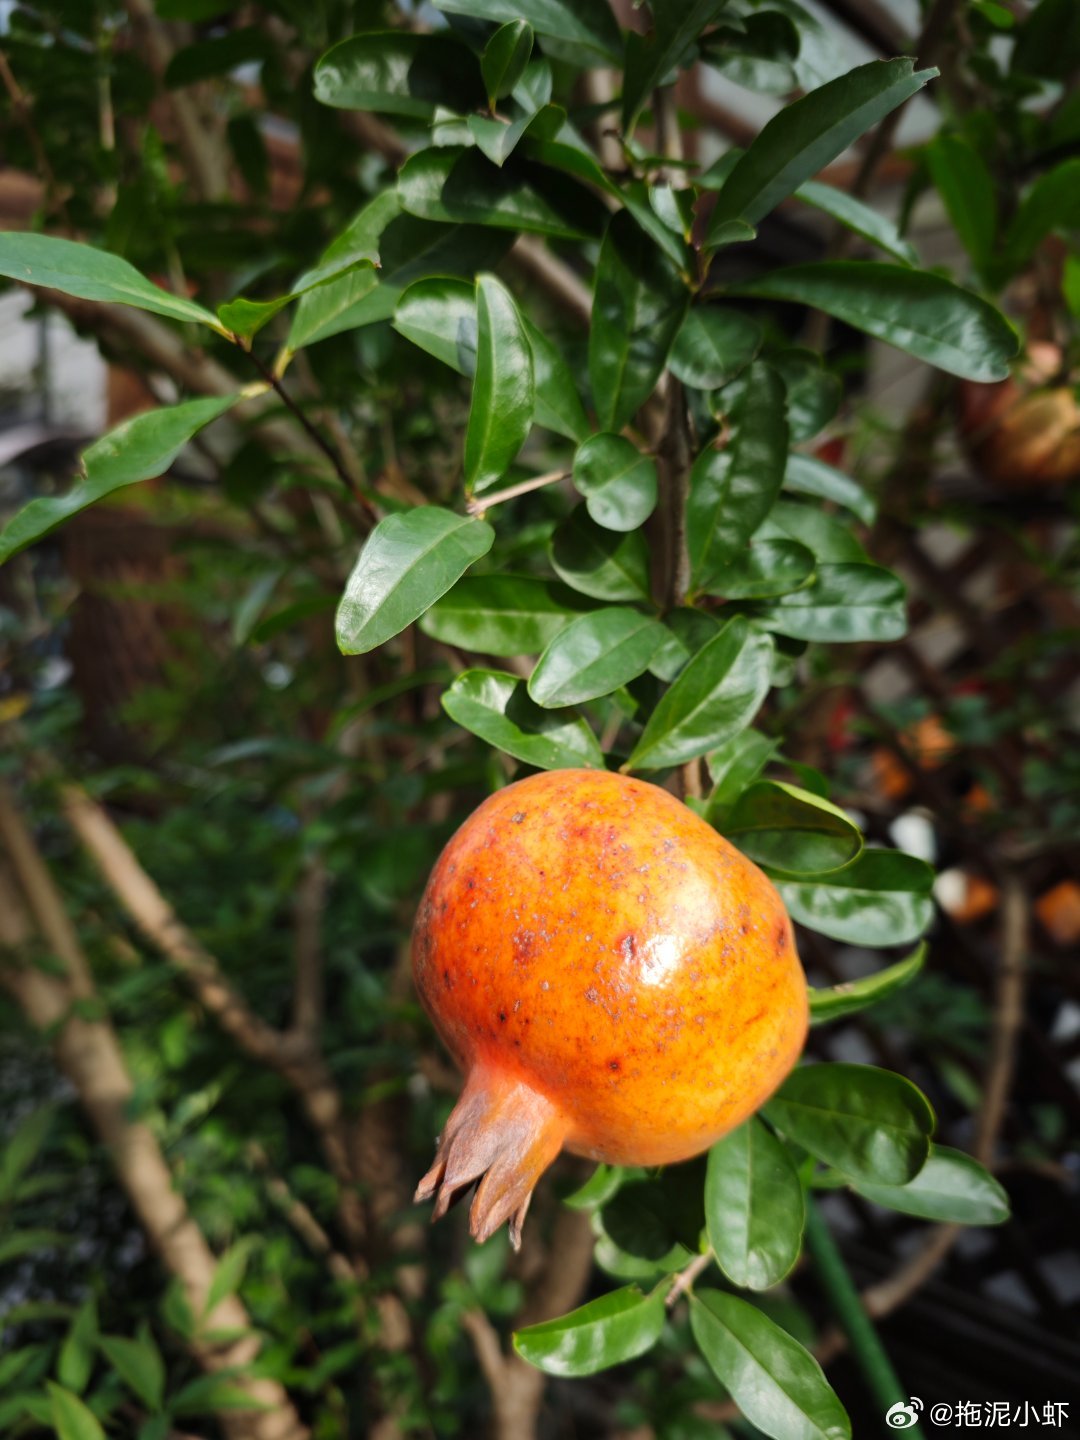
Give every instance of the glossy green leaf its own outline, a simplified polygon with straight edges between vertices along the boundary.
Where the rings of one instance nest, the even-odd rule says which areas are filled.
[[[475,289],[466,281],[441,276],[416,281],[404,290],[394,312],[394,328],[409,340],[461,374],[472,377],[476,370],[477,328]],[[590,428],[569,368],[558,349],[527,317],[521,316],[533,355],[536,423],[579,441],[588,435]]]
[[[1010,360],[1018,352],[1017,334],[1001,313],[987,302],[938,275],[905,267],[870,261],[830,261],[783,268],[739,288],[741,293],[812,306],[953,375],[977,381],[996,381],[1008,377]]]
[[[86,476],[61,497],[37,497],[17,512],[0,533],[0,564],[54,530],[72,516],[118,490],[164,473],[195,434],[243,398],[238,394],[194,400],[140,414],[127,421],[89,447],[81,457]]]
[[[596,271],[592,321],[589,339],[589,375],[599,423],[604,431],[619,432],[651,394],[665,365],[688,304],[688,292],[674,265],[625,211],[613,216],[602,243]]]
[[[250,1255],[259,1242],[253,1237],[244,1237],[232,1245],[219,1259],[203,1306],[203,1316],[207,1318],[224,1299],[236,1293],[243,1281]]]
[[[713,787],[706,803],[705,818],[722,830],[719,818],[757,778],[778,747],[778,741],[751,729],[742,731],[706,755],[706,761]]]
[[[592,519],[605,528],[621,532],[636,530],[653,513],[657,498],[657,473],[655,463],[626,438],[618,435],[603,433],[589,437],[577,450],[573,464],[573,483],[586,500],[586,506]]]
[[[652,1348],[660,1336],[665,1320],[664,1293],[659,1287],[647,1296],[632,1286],[598,1298],[560,1318],[531,1326],[515,1332],[513,1342],[516,1353],[531,1364],[547,1373],[562,1376],[585,1376],[635,1358]]]
[[[904,586],[897,576],[881,567],[861,564],[823,565],[818,568],[816,579],[809,587],[781,597],[758,611],[756,618],[766,628],[795,639],[838,643],[858,641],[889,641],[903,637],[907,627]]]
[[[687,512],[689,552],[695,589],[710,587],[714,576],[722,576],[724,565],[739,553],[769,512],[779,492],[787,461],[788,448],[784,385],[775,371],[765,362],[755,360],[748,373],[746,391],[736,419],[735,435],[725,450],[705,449],[692,468]]]
[[[762,1433],[776,1440],[850,1440],[851,1426],[844,1409],[817,1362],[807,1350],[756,1307],[735,1296],[713,1289],[697,1288],[691,1298],[691,1328],[701,1352],[746,1419]]]
[[[575,240],[594,238],[600,231],[608,213],[598,199],[582,186],[514,156],[499,168],[475,149],[450,145],[421,150],[407,158],[398,175],[398,196],[405,211],[429,221],[467,223],[539,234],[553,238]]]
[[[588,52],[587,63],[594,63],[597,53],[620,65],[622,60],[622,41],[618,26],[606,0],[439,0],[438,8],[446,12],[471,16],[478,19],[501,22],[525,19],[538,34],[562,41],[573,47],[582,47]]]
[[[531,766],[542,769],[576,768],[603,768],[603,756],[596,739],[582,718],[541,708],[528,697],[524,680],[498,671],[475,669],[460,674],[442,698],[443,707],[452,720],[494,747]]]
[[[479,276],[476,287],[478,333],[476,370],[464,452],[464,479],[467,493],[483,489],[503,477],[529,432],[534,408],[534,379],[532,349],[514,298],[494,276]]]
[[[800,1065],[765,1106],[765,1116],[782,1132],[814,1156],[860,1182],[903,1185],[915,1177],[927,1159],[934,1122],[933,1110],[919,1090],[902,1076],[873,1066],[842,1063]]]
[[[811,455],[792,452],[788,457],[783,484],[785,489],[798,493],[811,495],[843,505],[868,526],[873,524],[876,517],[876,503],[858,483],[842,472]]]
[[[634,1167],[613,1166],[600,1163],[586,1182],[571,1194],[563,1198],[562,1203],[572,1209],[591,1211],[598,1209],[612,1199],[627,1180],[644,1175],[644,1171]]]
[[[314,73],[315,98],[325,105],[430,120],[440,105],[464,113],[484,103],[484,88],[475,55],[450,33],[420,34],[401,29],[390,31],[369,31],[351,36],[329,49],[316,64]]]
[[[984,273],[994,247],[997,227],[997,197],[995,181],[980,153],[962,136],[942,133],[936,136],[926,148],[925,157],[931,176],[959,238],[977,270]]]
[[[724,834],[757,863],[794,877],[833,872],[852,862],[862,849],[862,838],[857,826],[844,812],[825,799],[784,781],[761,780],[748,787],[735,803],[725,821]]]
[[[623,129],[629,135],[641,110],[656,87],[664,83],[676,66],[694,57],[688,53],[702,31],[724,7],[726,0],[667,0],[652,7],[653,29],[649,36],[633,31],[627,37],[623,84],[622,111]]]
[[[596,524],[588,514],[586,506],[583,502],[557,528],[552,539],[550,556],[552,565],[558,576],[575,590],[596,599],[608,601],[650,601],[649,550],[643,531],[637,530],[625,533],[614,532]]]
[[[910,983],[924,967],[927,946],[923,942],[912,955],[894,964],[855,981],[824,988],[811,987],[809,996],[811,1024],[822,1024],[862,1011]]]
[[[815,557],[807,547],[790,540],[758,541],[723,564],[714,566],[704,587],[709,593],[731,600],[738,599],[752,600],[769,598],[792,592],[810,583],[815,569]]]
[[[1022,199],[1005,236],[1005,253],[1011,271],[1019,270],[1028,262],[1043,239],[1053,231],[1080,229],[1080,157],[1075,156],[1063,161],[1037,178]]]
[[[48,1380],[45,1387],[48,1393],[52,1423],[57,1440],[106,1440],[105,1433],[93,1412],[72,1392]]]
[[[751,628],[743,616],[732,620],[694,656],[656,706],[625,767],[629,769],[656,769],[679,764],[706,753],[749,725],[769,690],[773,651],[770,638]]]
[[[785,384],[789,437],[792,445],[816,436],[837,413],[842,396],[842,384],[839,377],[824,367],[821,356],[804,348],[790,347],[770,355],[770,362]]]
[[[162,1357],[145,1325],[136,1340],[124,1337],[100,1336],[99,1343],[101,1350],[133,1394],[153,1411],[159,1409],[163,1399],[166,1375]]]
[[[531,56],[534,36],[532,28],[525,20],[517,19],[500,26],[490,39],[481,56],[481,69],[490,107],[494,109],[496,101],[509,95],[517,84]]]
[[[560,106],[546,103],[538,107],[527,106],[510,122],[489,116],[469,115],[467,121],[469,133],[487,158],[498,167],[502,167],[522,142],[528,139],[549,140],[561,130],[566,123],[566,111]],[[535,152],[529,151],[531,158],[536,158]],[[514,95],[522,93],[520,86]]]
[[[848,943],[871,946],[903,945],[923,934],[934,915],[931,894],[933,871],[925,862],[897,851],[872,849],[864,851],[855,862],[828,879],[813,881],[782,881],[777,883],[792,918],[818,932]]]
[[[339,648],[346,654],[364,654],[404,630],[449,589],[471,564],[489,551],[495,532],[483,521],[465,518],[439,508],[425,506],[383,518],[370,534],[351,573],[337,610],[336,631]]]
[[[880,212],[855,197],[848,192],[815,180],[807,180],[794,192],[796,197],[828,215],[865,240],[888,253],[905,265],[916,266],[920,263],[918,253],[910,242],[901,236],[895,223]]]
[[[127,261],[106,251],[65,239],[29,232],[0,232],[0,275],[26,284],[43,287],[88,300],[126,305],[177,320],[205,325],[221,334],[224,328],[213,313],[185,297],[174,295],[152,283]]]
[[[673,681],[697,651],[717,634],[721,627],[719,620],[712,614],[690,607],[680,607],[666,613],[664,623],[669,635],[650,663],[649,672],[667,682]]]
[[[357,264],[361,259],[378,257],[384,272],[386,268],[379,255],[381,238],[389,226],[400,217],[401,212],[395,191],[387,191],[373,199],[322,253],[316,266],[297,281],[300,288],[313,276],[326,275],[333,277],[304,291],[294,313],[286,346],[289,352],[338,332],[341,321],[346,320],[351,311],[380,284],[380,275],[374,268]]]
[[[1007,1193],[995,1178],[974,1158],[950,1147],[931,1145],[929,1157],[915,1178],[903,1185],[884,1185],[861,1182],[853,1187],[859,1194],[881,1206],[929,1220],[966,1225],[998,1225],[1009,1219],[1010,1207]]]
[[[799,52],[799,32],[789,17],[771,9],[759,14],[744,12],[739,18],[739,28],[723,23],[702,42],[703,58],[734,83],[762,94],[785,95],[797,86],[794,64]]]
[[[821,507],[781,499],[772,508],[767,518],[755,533],[754,541],[792,539],[810,549],[820,564],[869,564],[869,559],[847,520],[825,512]]]
[[[420,629],[430,637],[471,652],[501,656],[539,654],[584,606],[579,595],[534,576],[500,575],[464,576],[419,619]]]
[[[609,694],[644,673],[667,632],[658,620],[629,609],[610,607],[590,612],[575,619],[552,640],[541,657],[528,683],[528,691],[532,699],[545,708],[574,705]]]
[[[81,1305],[60,1349],[56,1372],[58,1380],[63,1387],[77,1394],[83,1394],[93,1369],[99,1332],[96,1302],[91,1294]]]
[[[793,1267],[800,1253],[805,1215],[804,1193],[800,1179],[787,1147],[773,1135],[759,1119],[752,1117],[714,1145],[709,1152],[705,1188],[705,1211],[709,1241],[722,1270],[738,1287],[761,1291],[778,1283]]]
[[[741,219],[755,225],[806,181],[811,179],[863,134],[937,75],[937,70],[914,71],[914,60],[906,58],[884,61],[871,61],[824,85],[781,110],[759,133],[724,182],[710,224],[710,232],[726,220]],[[698,183],[710,185],[709,172]]]
[[[684,384],[700,389],[715,389],[727,383],[753,360],[762,342],[762,329],[755,320],[737,309],[713,305],[698,305],[690,309],[679,331],[668,360],[669,368]]]

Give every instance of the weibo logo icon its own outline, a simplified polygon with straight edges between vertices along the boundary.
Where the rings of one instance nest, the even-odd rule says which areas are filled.
[[[885,1418],[886,1424],[891,1428],[901,1430],[911,1428],[918,1423],[918,1413],[922,1411],[924,1407],[922,1401],[916,1397],[911,1397],[908,1403],[899,1401],[892,1405],[886,1413]]]

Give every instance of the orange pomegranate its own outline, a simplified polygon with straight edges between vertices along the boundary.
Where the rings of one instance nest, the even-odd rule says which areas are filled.
[[[419,995],[467,1080],[438,1144],[435,1162],[418,1187],[417,1200],[436,1196],[434,1219],[444,1214],[459,1191],[480,1180],[471,1211],[471,1233],[483,1241],[506,1219],[516,1248],[535,1182],[563,1147],[578,1155],[620,1165],[658,1165],[690,1158],[740,1123],[768,1098],[794,1065],[804,1043],[808,1017],[807,988],[784,905],[769,878],[681,802],[653,784],[598,770],[561,770],[529,777],[496,793],[481,805],[451,839],[434,868],[420,906],[413,937],[413,969]]]
[[[962,381],[958,391],[960,431],[969,453],[983,476],[997,487],[1015,490],[1063,485],[1080,479],[1080,405],[1071,385],[1059,383],[1063,360],[1061,349],[1050,342],[1034,340],[1028,343],[1026,357],[1011,378],[991,385]]]

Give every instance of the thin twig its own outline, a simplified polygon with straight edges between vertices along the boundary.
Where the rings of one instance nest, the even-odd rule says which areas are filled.
[[[485,495],[471,498],[466,505],[468,513],[475,516],[482,516],[489,509],[503,502],[568,478],[571,472],[563,468],[521,482],[490,495]]]
[[[375,524],[378,519],[377,511],[360,489],[355,478],[349,471],[338,453],[313,424],[285,388],[282,382],[251,348],[244,347],[243,353],[248,357],[263,379],[274,391],[291,414],[330,462],[336,474],[346,489],[362,509],[370,523]]]
[[[676,1275],[673,1283],[665,1299],[667,1309],[672,1309],[682,1295],[690,1291],[695,1280],[707,1269],[711,1266],[715,1258],[712,1250],[710,1249],[698,1255],[681,1271]]]

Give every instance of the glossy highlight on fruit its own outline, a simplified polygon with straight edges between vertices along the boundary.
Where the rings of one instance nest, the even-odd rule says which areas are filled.
[[[480,1181],[471,1212],[471,1232],[482,1241],[507,1219],[515,1247],[535,1182],[563,1147],[575,1154],[618,1165],[662,1165],[697,1155],[753,1113],[786,1077],[803,1047],[808,1019],[807,989],[786,911],[776,889],[762,872],[672,794],[642,780],[595,770],[559,770],[529,777],[498,792],[481,805],[450,840],[433,870],[419,908],[413,936],[413,975],[422,1001],[467,1080],[416,1199],[436,1198],[435,1219],[467,1185]]]

